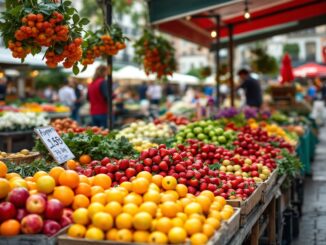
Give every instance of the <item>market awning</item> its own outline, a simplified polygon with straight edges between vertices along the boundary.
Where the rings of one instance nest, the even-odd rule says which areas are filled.
[[[308,63],[301,66],[295,68],[293,71],[295,77],[326,77],[326,66],[324,66],[314,63]]]
[[[222,45],[227,42],[228,31],[228,27],[231,23],[233,26],[234,44],[238,44],[268,37],[275,35],[319,25],[326,23],[326,1],[314,0],[252,0],[248,1],[248,9],[250,13],[250,19],[248,20],[243,17],[245,7],[244,0],[180,0],[176,1],[172,0],[151,0],[150,7],[150,14],[151,22],[160,30],[170,34],[193,42],[203,46],[210,47],[212,42],[211,32],[216,29],[216,23],[214,18],[201,18],[205,16],[221,15],[221,23],[220,36]]]

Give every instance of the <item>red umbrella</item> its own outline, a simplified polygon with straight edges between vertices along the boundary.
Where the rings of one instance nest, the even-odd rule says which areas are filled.
[[[291,83],[294,78],[292,68],[291,59],[287,52],[282,59],[281,76],[281,84],[290,83]]]
[[[294,69],[294,73],[295,77],[312,77],[310,78],[319,77],[326,77],[326,66],[324,66],[314,63],[308,63]]]

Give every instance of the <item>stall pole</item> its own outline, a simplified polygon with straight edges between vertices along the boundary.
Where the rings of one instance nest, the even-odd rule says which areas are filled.
[[[215,57],[216,67],[216,103],[217,109],[219,109],[221,100],[220,95],[220,58],[219,54],[220,48],[220,16],[218,15],[215,16],[216,24],[216,47],[215,45],[216,51]]]
[[[230,81],[231,99],[231,106],[234,106],[234,98],[235,94],[234,83],[234,51],[233,32],[233,26],[234,25],[230,24],[228,26],[228,32],[229,44],[228,49],[229,59],[229,63]]]
[[[113,128],[113,91],[112,72],[112,56],[108,56],[107,60],[108,72],[107,78],[108,88],[108,126],[109,130],[112,130]],[[105,4],[106,22],[107,25],[111,26],[112,22],[112,1],[110,0],[105,0]]]

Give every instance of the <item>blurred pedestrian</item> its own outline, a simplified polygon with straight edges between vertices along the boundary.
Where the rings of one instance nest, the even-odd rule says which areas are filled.
[[[141,85],[140,85],[138,89],[139,99],[140,101],[148,99],[147,98],[146,94],[148,87],[145,81],[143,81]]]
[[[262,96],[262,92],[261,88],[260,83],[259,81],[251,77],[249,71],[246,69],[243,69],[239,70],[238,75],[240,77],[241,83],[238,87],[237,89],[238,89],[242,88],[245,92],[246,104],[248,106],[260,108],[260,105],[261,107],[263,101]]]
[[[68,79],[65,78],[63,82],[63,86],[60,88],[58,93],[59,101],[62,104],[70,108],[71,112],[73,110],[74,104],[76,100],[76,96],[74,90],[68,80]]]
[[[162,89],[160,85],[159,84],[155,84],[152,80],[150,84],[150,85],[147,90],[147,93],[146,93],[149,98],[152,105],[159,105],[162,97]]]
[[[316,99],[317,93],[317,89],[313,82],[311,81],[309,81],[309,86],[307,91],[307,95],[310,101],[314,101]]]
[[[0,102],[4,102],[6,97],[7,90],[7,86],[6,79],[4,78],[0,78]]]
[[[55,96],[55,92],[52,86],[53,85],[48,85],[44,91],[43,95],[45,99],[49,102],[53,102]]]
[[[108,73],[108,69],[107,66],[101,65],[96,69],[93,79],[92,83],[88,85],[88,97],[90,104],[90,112],[92,119],[92,124],[95,126],[103,127],[107,127],[107,119],[108,103],[107,105],[108,98],[108,94],[107,83],[105,79]]]
[[[72,116],[71,114],[72,119],[76,120],[77,122],[81,122],[80,121],[79,111],[82,105],[83,96],[82,91],[82,87],[80,87],[77,81],[73,77],[71,81],[71,86],[73,87],[76,98],[75,103],[74,101],[74,106],[72,110]]]

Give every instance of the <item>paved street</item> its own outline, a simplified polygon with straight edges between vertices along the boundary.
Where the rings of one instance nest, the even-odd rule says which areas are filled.
[[[315,160],[312,166],[313,176],[305,178],[305,187],[303,211],[303,215],[300,222],[300,234],[297,240],[292,244],[297,245],[326,245],[326,126],[320,130],[320,142],[317,146]]]

